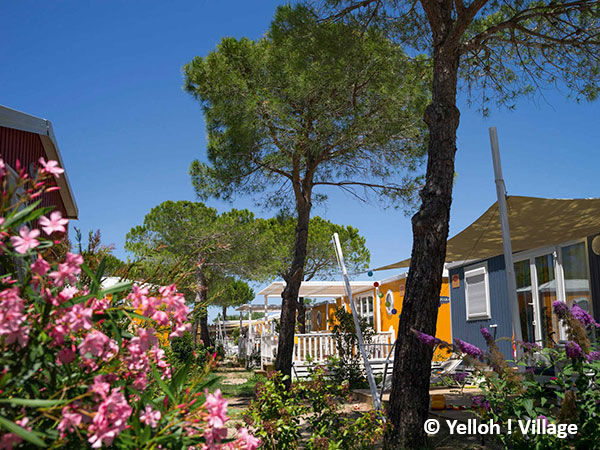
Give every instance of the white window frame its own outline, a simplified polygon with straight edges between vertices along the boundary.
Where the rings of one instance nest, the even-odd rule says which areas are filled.
[[[384,305],[390,295],[391,299],[389,307],[387,305],[386,308],[388,315],[392,315],[392,310],[395,308],[394,303],[394,297],[393,293],[391,289],[388,289],[384,298]]]
[[[471,321],[491,319],[490,291],[489,288],[489,274],[487,262],[475,264],[464,268],[463,276],[465,288],[465,304],[466,320]],[[467,277],[475,275],[480,275],[483,274],[484,278],[486,301],[486,312],[482,313],[472,314],[469,313],[469,307],[468,286]]]

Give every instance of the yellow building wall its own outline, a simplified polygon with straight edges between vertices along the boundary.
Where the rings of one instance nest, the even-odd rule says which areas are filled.
[[[311,331],[325,331],[328,329],[327,324],[327,307],[328,305],[324,303],[324,304],[312,306],[312,326]],[[321,314],[321,321],[320,326],[317,322],[317,314],[319,311]]]
[[[398,324],[405,292],[406,278],[385,283],[380,285],[379,290],[383,295],[380,299],[381,331],[393,331],[395,340],[397,335]],[[452,342],[451,325],[450,304],[448,300],[447,302],[441,304],[439,308],[436,329],[436,337],[447,342]],[[388,313],[385,303],[387,294],[390,290],[392,292],[394,307],[397,311],[396,315]],[[443,280],[440,292],[440,297],[445,297],[449,299],[449,289],[448,278],[443,278]],[[445,350],[438,349],[434,354],[434,360],[445,359],[451,355]],[[377,321],[377,316],[374,320]]]

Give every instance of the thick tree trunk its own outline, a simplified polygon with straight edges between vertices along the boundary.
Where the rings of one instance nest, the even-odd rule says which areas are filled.
[[[208,325],[207,302],[207,289],[206,280],[203,272],[202,263],[199,263],[197,267],[197,277],[198,285],[196,295],[196,308],[198,308],[198,319],[200,330],[200,338],[202,341],[204,346],[210,346],[211,344],[210,334]],[[194,346],[195,348],[196,339],[194,339]]]
[[[200,320],[200,337],[204,344],[204,346],[210,346],[212,345],[209,328],[208,321],[208,315],[206,306],[201,307]]]
[[[426,109],[425,120],[430,131],[426,183],[420,194],[422,201],[421,209],[412,217],[413,239],[413,248],[400,321],[394,360],[392,388],[388,410],[390,426],[386,432],[384,449],[418,449],[427,446],[427,437],[422,426],[428,415],[430,374],[433,349],[418,341],[411,330],[415,329],[431,335],[435,335],[443,268],[445,259],[452,194],[456,145],[456,134],[459,123],[459,112],[456,106],[457,75],[459,56],[455,46],[444,46],[449,27],[441,26],[442,30],[446,30],[446,35],[434,36],[434,70],[432,103]]]
[[[298,315],[297,313],[298,327],[299,331],[302,335],[306,333],[306,308],[303,297],[298,298]]]
[[[303,279],[304,266],[306,260],[309,224],[311,204],[310,199],[310,189],[302,194],[297,194],[297,217],[298,221],[296,227],[294,253],[291,266],[285,277],[286,285],[282,293],[282,306],[278,344],[277,356],[275,367],[281,374],[289,376],[287,383],[291,383],[291,371],[293,355],[296,317],[296,311],[300,286]]]

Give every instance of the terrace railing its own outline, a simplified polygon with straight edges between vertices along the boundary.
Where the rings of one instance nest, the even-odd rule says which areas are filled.
[[[334,356],[339,357],[339,353],[335,341],[334,335],[330,333],[310,333],[306,334],[297,334],[294,336],[295,342],[293,354],[293,360],[296,365],[304,365],[309,359],[315,363],[325,362],[329,357]],[[391,332],[384,332],[375,335],[371,343],[366,345],[367,354],[370,360],[385,360],[389,355],[393,345],[393,336]],[[275,361],[278,342],[278,335],[263,335],[260,342],[261,360],[263,365],[271,364]]]

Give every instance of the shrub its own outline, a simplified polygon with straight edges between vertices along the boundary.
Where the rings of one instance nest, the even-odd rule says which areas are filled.
[[[491,419],[507,428],[511,420],[511,431],[498,436],[506,446],[518,449],[599,448],[600,432],[598,421],[600,414],[600,353],[590,341],[588,336],[599,326],[589,314],[576,306],[570,309],[563,302],[555,302],[553,306],[556,315],[566,327],[569,340],[563,347],[547,348],[542,349],[532,343],[518,343],[523,350],[523,357],[514,364],[527,367],[525,371],[518,371],[506,361],[488,330],[482,327],[481,332],[488,346],[487,353],[463,341],[455,340],[455,346],[416,331],[417,338],[426,344],[437,344],[463,354],[472,361],[484,381],[481,386],[486,395],[474,398],[474,408],[483,419]],[[543,433],[521,432],[517,420],[525,424],[529,421],[545,422],[545,429],[556,431]],[[557,433],[559,426],[565,431],[568,424],[577,425],[577,434],[565,436]]]
[[[352,388],[358,388],[367,386],[365,370],[361,364],[362,357],[358,348],[358,341],[353,317],[351,313],[346,311],[345,307],[341,306],[336,309],[334,315],[335,319],[331,324],[331,328],[336,348],[338,352],[338,357],[329,358],[328,367],[330,374],[340,383],[347,380]],[[363,335],[364,342],[367,346],[372,343],[375,332],[365,317],[359,317],[359,325]]]
[[[244,418],[245,422],[263,442],[263,449],[298,449],[301,434],[300,417],[305,421],[310,436],[304,444],[303,448],[314,450],[333,449],[345,449],[349,450],[369,448],[382,438],[384,423],[382,418],[373,412],[357,413],[358,418],[341,411],[341,404],[348,400],[349,382],[338,383],[329,377],[327,369],[322,366],[316,366],[307,380],[294,382],[289,390],[278,372],[272,373],[264,384],[257,386],[256,397],[249,407]]]
[[[202,373],[189,378],[187,365],[174,372],[159,344],[157,329],[173,338],[180,337],[190,328],[187,319],[188,307],[174,285],[157,288],[155,292],[126,282],[101,290],[102,271],[94,272],[84,263],[81,255],[67,252],[63,260],[50,263],[38,252],[52,248],[58,235],[64,233],[68,221],[50,208],[40,208],[39,196],[56,188],[49,187],[48,181],[62,172],[56,163],[42,161],[35,180],[19,168],[18,179],[9,183],[4,165],[0,159],[0,178],[2,186],[0,197],[0,350],[0,429],[0,446],[6,448],[15,446],[69,448],[112,446],[125,449],[158,448],[185,448],[206,443],[215,448],[257,448],[257,440],[242,429],[236,440],[222,445],[226,432],[226,402],[218,391],[214,395],[203,390]],[[37,222],[45,233],[28,228]]]

